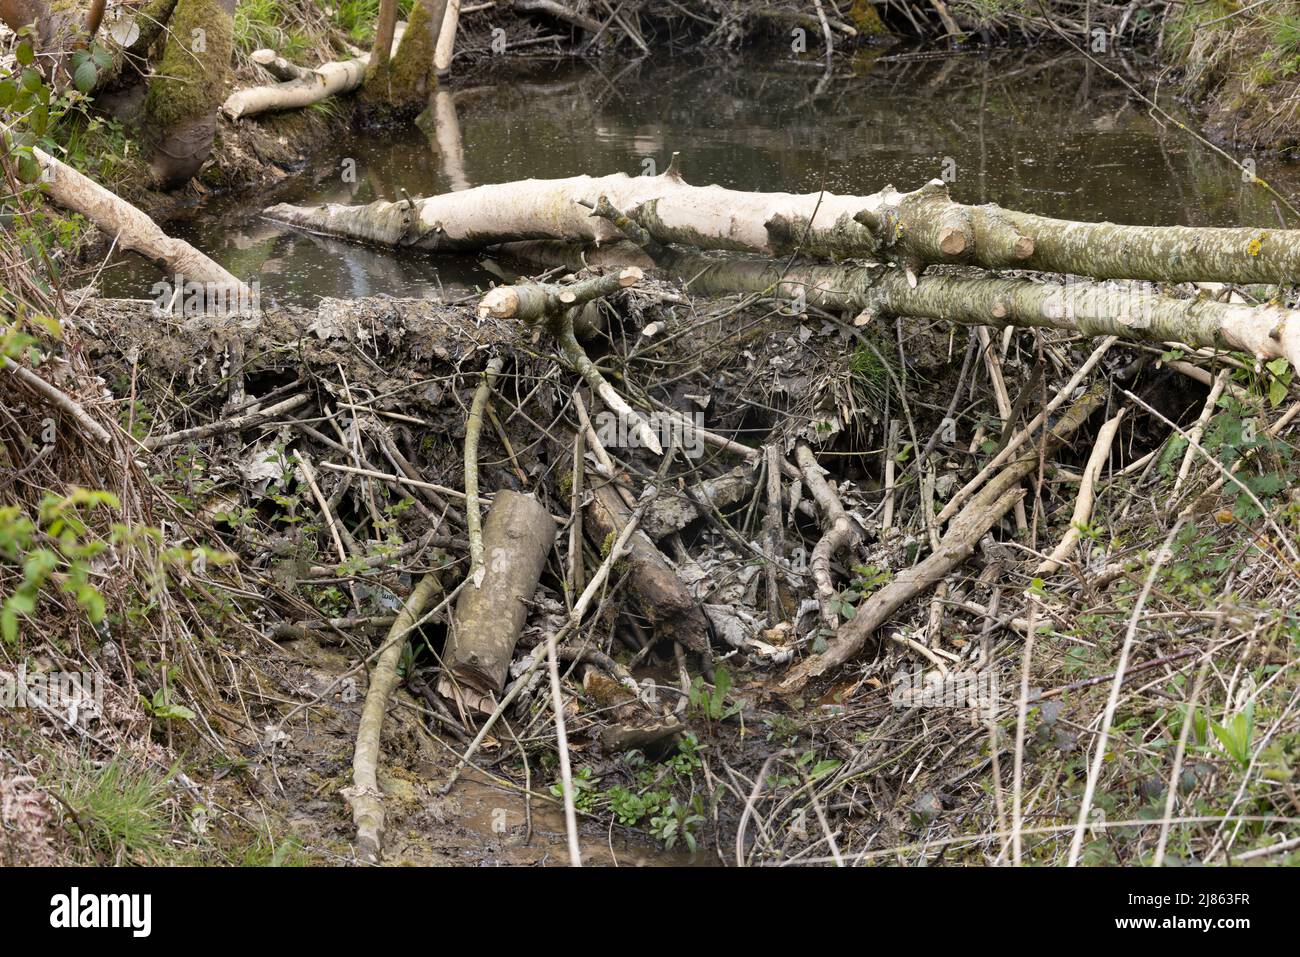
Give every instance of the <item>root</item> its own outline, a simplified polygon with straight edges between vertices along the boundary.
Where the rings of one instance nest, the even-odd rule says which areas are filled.
[[[372,672],[358,729],[353,761],[353,785],[342,792],[350,805],[357,830],[357,852],[359,860],[377,864],[381,854],[385,820],[382,793],[378,787],[377,772],[382,727],[389,700],[397,683],[397,667],[407,642],[407,636],[430,600],[441,588],[438,577],[431,573],[424,576],[412,592],[385,638],[385,644]]]

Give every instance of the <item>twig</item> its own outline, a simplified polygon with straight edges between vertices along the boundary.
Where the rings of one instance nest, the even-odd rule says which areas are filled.
[[[483,380],[475,391],[467,420],[464,447],[464,477],[466,508],[466,525],[469,542],[470,562],[468,576],[478,588],[482,581],[484,567],[483,544],[478,489],[478,443],[485,409],[493,386],[503,364],[502,358],[497,357],[489,361],[485,369]]]

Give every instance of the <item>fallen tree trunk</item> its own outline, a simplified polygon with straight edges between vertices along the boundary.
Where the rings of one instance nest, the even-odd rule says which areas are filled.
[[[655,242],[780,257],[796,253],[829,259],[860,258],[896,261],[915,269],[928,264],[962,264],[994,269],[1012,267],[1101,278],[1249,283],[1300,282],[1300,231],[1245,228],[1160,227],[1070,222],[988,206],[968,206],[953,202],[943,184],[935,180],[913,193],[900,193],[890,187],[871,195],[760,193],[687,185],[674,164],[661,175],[630,177],[624,174],[510,182],[406,202],[377,202],[367,206],[271,207],[266,216],[311,230],[392,245],[447,250],[471,250],[510,241],[548,239],[601,244],[629,238],[608,220],[587,214],[602,196],[646,231]]]
[[[119,246],[138,253],[162,265],[169,274],[191,281],[210,285],[205,292],[214,293],[226,302],[251,303],[252,294],[245,284],[187,242],[166,235],[149,216],[107,189],[38,148],[33,148],[32,153],[41,168],[41,181],[50,199],[60,206],[83,215],[106,233],[115,238]]]
[[[720,258],[669,249],[661,252],[656,264],[661,272],[683,281],[690,292],[700,295],[751,293],[796,300],[831,311],[858,313],[858,325],[884,314],[918,318],[941,318],[967,325],[999,327],[1043,327],[1095,336],[1113,335],[1128,340],[1187,343],[1195,346],[1241,350],[1261,359],[1285,358],[1295,367],[1300,360],[1300,310],[1167,296],[1136,284],[1076,282],[1053,283],[970,274],[927,274],[916,278],[894,268],[808,265],[783,268],[782,264],[745,257]],[[645,267],[652,262],[642,250],[626,242],[580,256],[581,248],[573,244],[526,242],[502,245],[499,252],[550,266],[562,265],[576,269],[588,264],[610,269],[631,261]]]
[[[1023,495],[1020,483],[1040,465],[1040,449],[1033,449],[1011,463],[982,489],[953,520],[938,545],[926,559],[904,570],[875,592],[857,608],[852,619],[840,625],[825,651],[806,659],[790,671],[779,686],[786,692],[797,692],[812,678],[844,664],[858,652],[874,632],[904,604],[940,581],[970,556],[979,540],[1002,518]],[[1080,428],[1104,400],[1104,388],[1092,388],[1070,407],[1047,436],[1047,448],[1054,448]]]
[[[350,60],[326,63],[298,78],[272,85],[245,88],[232,93],[221,106],[221,111],[231,119],[239,119],[268,112],[302,108],[332,96],[350,92],[360,87],[365,79],[370,59],[370,53]],[[399,23],[395,29],[394,40],[400,46],[404,25]]]
[[[481,585],[469,580],[460,593],[442,659],[445,671],[453,683],[463,684],[480,695],[493,696],[503,690],[514,649],[556,533],[554,519],[532,496],[506,490],[497,493],[483,527],[484,567]]]

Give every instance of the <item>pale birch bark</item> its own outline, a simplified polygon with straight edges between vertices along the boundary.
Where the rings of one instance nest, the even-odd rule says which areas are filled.
[[[50,199],[60,206],[81,214],[117,241],[118,246],[138,253],[165,266],[169,273],[182,276],[188,281],[210,284],[213,291],[234,302],[250,302],[251,294],[243,283],[215,262],[185,241],[168,236],[148,215],[102,186],[38,148],[33,148],[32,153],[42,169],[41,181]]]
[[[235,91],[226,99],[221,108],[222,112],[231,119],[240,119],[268,112],[302,108],[330,97],[353,91],[360,87],[365,79],[371,55],[367,54],[351,60],[327,63],[296,78],[278,84],[245,88]],[[394,30],[393,45],[399,44],[406,25],[399,23]]]
[[[604,196],[659,243],[784,257],[795,252],[818,258],[896,261],[915,269],[928,264],[960,264],[992,269],[1011,267],[1102,278],[1249,283],[1300,283],[1300,230],[1125,225],[1071,222],[993,207],[954,203],[938,180],[908,194],[889,187],[872,195],[758,193],[687,184],[674,166],[661,175],[631,177],[623,174],[509,182],[397,204],[378,202],[368,206],[274,207],[266,211],[271,218],[317,231],[395,245],[464,251],[512,241],[548,239],[601,244],[628,238],[607,220],[590,216],[587,208]]]

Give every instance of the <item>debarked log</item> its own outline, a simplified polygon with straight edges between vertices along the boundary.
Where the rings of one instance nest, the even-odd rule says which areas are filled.
[[[119,247],[136,252],[166,267],[169,273],[187,282],[204,284],[206,298],[230,304],[232,313],[249,311],[255,299],[247,286],[221,266],[184,240],[168,236],[147,214],[109,190],[35,146],[31,151],[41,170],[41,182],[50,199],[58,205],[84,216],[115,240]]]
[[[442,659],[445,672],[453,680],[480,695],[493,696],[503,690],[514,649],[556,533],[555,523],[545,508],[532,496],[504,489],[496,494],[483,527],[484,565],[482,583],[467,582],[460,593]]]
[[[658,638],[673,638],[691,651],[710,656],[708,625],[701,607],[690,594],[685,584],[645,532],[636,530],[629,541],[623,558],[628,572],[627,582],[644,614],[651,620]],[[584,522],[589,538],[606,550],[608,543],[615,541],[628,523],[631,513],[609,480],[592,471],[587,473],[585,482],[592,490],[592,497],[584,512]]]
[[[369,54],[350,60],[329,62],[292,79],[273,85],[250,87],[235,91],[226,99],[221,108],[222,112],[231,119],[239,119],[267,112],[301,108],[335,95],[350,92],[360,87],[365,78],[370,59]],[[399,43],[406,24],[399,23],[394,33],[393,44]]]
[[[675,164],[659,176],[607,175],[503,183],[410,201],[300,207],[284,204],[265,210],[268,217],[307,229],[387,244],[446,250],[473,250],[504,242],[547,239],[600,244],[631,238],[606,218],[588,214],[603,197],[658,243],[781,256],[797,253],[818,258],[894,261],[916,268],[929,264],[969,265],[992,269],[1010,267],[1101,278],[1180,282],[1287,283],[1300,281],[1300,230],[1126,225],[1076,222],[1016,212],[993,205],[973,206],[953,202],[945,185],[937,180],[906,194],[888,186],[873,195],[847,196],[824,192],[801,194],[752,192],[686,184]]]

